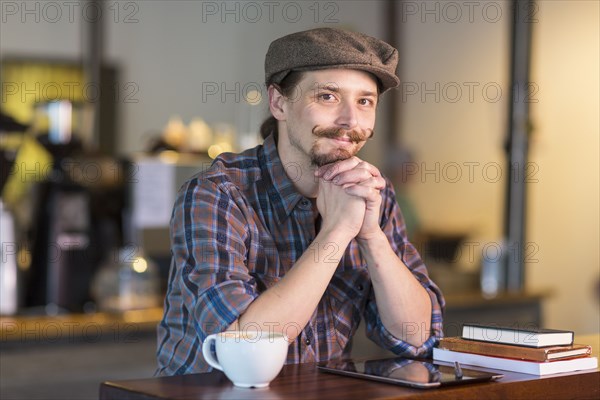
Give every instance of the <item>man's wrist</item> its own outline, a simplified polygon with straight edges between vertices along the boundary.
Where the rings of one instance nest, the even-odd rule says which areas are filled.
[[[341,244],[348,244],[356,236],[351,234],[350,234],[341,229],[332,228],[330,229],[323,228],[319,232],[316,238],[320,238],[321,240],[328,241],[334,241]]]
[[[321,230],[313,242],[314,245],[317,245],[322,247],[325,246],[331,249],[336,249],[336,253],[339,248],[340,252],[340,259],[343,254],[348,246],[350,242],[354,237],[340,230],[334,229],[330,230]]]
[[[356,238],[359,248],[363,252],[367,252],[380,251],[382,248],[389,247],[389,241],[386,235],[381,229],[377,231],[370,234],[358,236]]]

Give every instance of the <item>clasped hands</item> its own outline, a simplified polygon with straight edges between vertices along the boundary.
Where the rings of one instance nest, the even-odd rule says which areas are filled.
[[[328,227],[334,229],[342,230],[352,238],[367,240],[381,232],[379,225],[379,218],[382,199],[380,191],[385,188],[386,183],[379,170],[372,165],[356,157],[322,166],[315,171],[315,175],[319,180],[319,191],[317,197],[317,206],[323,219],[323,228]]]

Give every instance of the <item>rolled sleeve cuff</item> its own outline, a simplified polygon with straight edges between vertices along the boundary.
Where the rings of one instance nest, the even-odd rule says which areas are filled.
[[[376,335],[378,338],[381,346],[400,356],[415,358],[423,358],[430,357],[434,346],[438,341],[438,336],[436,336],[435,332],[419,347],[412,345],[407,342],[397,338],[387,330],[379,318],[378,318],[376,326]]]
[[[433,284],[427,285],[423,285],[430,297],[432,305],[430,337],[419,347],[412,345],[405,341],[397,338],[387,330],[381,320],[375,304],[371,304],[372,310],[375,317],[375,324],[370,326],[367,323],[367,329],[372,328],[368,335],[374,341],[384,348],[387,349],[400,356],[415,358],[427,358],[432,356],[432,349],[443,336],[443,317],[442,315],[445,304],[444,298],[438,288]]]
[[[438,341],[438,337],[434,334],[429,337],[421,346],[417,347],[394,336],[386,329],[382,322],[378,319],[377,324],[377,335],[380,340],[381,346],[389,350],[393,353],[403,357],[422,358],[430,357],[433,347]]]

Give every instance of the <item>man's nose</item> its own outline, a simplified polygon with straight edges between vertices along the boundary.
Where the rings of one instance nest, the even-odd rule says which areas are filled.
[[[351,129],[355,128],[358,124],[357,115],[357,111],[353,105],[347,102],[345,102],[340,105],[339,113],[336,120],[336,124],[346,129]]]

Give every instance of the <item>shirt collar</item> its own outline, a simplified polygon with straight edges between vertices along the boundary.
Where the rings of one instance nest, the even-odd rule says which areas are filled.
[[[280,224],[286,219],[301,200],[307,200],[295,188],[292,180],[288,175],[294,176],[300,173],[300,166],[292,164],[284,166],[279,156],[276,143],[273,135],[271,133],[264,141],[262,149],[259,159],[262,176],[265,181],[269,197],[275,209],[275,213]],[[310,202],[303,201],[303,203],[310,205]]]

